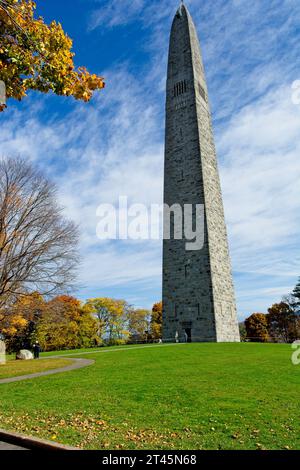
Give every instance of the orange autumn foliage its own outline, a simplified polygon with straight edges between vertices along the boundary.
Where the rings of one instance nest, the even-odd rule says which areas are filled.
[[[95,90],[104,88],[105,84],[103,78],[95,74],[90,74],[85,67],[74,68],[74,53],[72,49],[72,41],[67,35],[60,24],[54,21],[47,25],[41,17],[35,18],[36,3],[31,0],[0,0],[0,80],[5,83],[7,99],[14,98],[21,101],[26,95],[28,90],[36,90],[46,93],[51,91],[58,95],[70,96],[86,102],[90,100]],[[4,110],[7,105],[0,103],[0,112]]]

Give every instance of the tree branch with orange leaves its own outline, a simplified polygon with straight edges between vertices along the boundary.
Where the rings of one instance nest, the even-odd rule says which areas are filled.
[[[73,42],[64,31],[60,23],[53,21],[47,26],[42,17],[35,18],[36,3],[31,0],[0,0],[0,80],[5,83],[7,99],[14,98],[20,101],[26,96],[29,90],[35,90],[46,93],[51,91],[57,95],[70,96],[86,102],[90,100],[94,92],[105,87],[104,77],[89,73],[85,67],[76,68],[74,62]],[[7,105],[0,103],[0,112],[4,110]]]

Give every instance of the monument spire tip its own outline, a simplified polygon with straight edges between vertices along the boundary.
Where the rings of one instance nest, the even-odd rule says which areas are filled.
[[[182,14],[182,10],[184,6],[185,8],[184,0],[180,0],[180,4],[177,11],[177,15],[181,16]]]

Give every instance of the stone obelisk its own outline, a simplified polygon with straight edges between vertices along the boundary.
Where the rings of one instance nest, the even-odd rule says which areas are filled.
[[[163,257],[163,341],[212,342],[236,342],[240,340],[224,213],[206,82],[199,42],[195,26],[186,6],[182,3],[177,12],[173,21],[170,40],[167,85],[166,114],[165,163],[164,203],[170,206],[179,203],[182,207],[186,204],[201,205],[204,209],[204,246],[196,251],[187,251],[186,239],[179,240],[171,232],[171,239],[164,239]]]

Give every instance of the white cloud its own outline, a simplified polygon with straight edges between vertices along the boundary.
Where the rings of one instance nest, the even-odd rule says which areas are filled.
[[[157,109],[150,96],[145,100],[143,89],[124,68],[105,73],[110,77],[110,87],[87,105],[76,103],[73,110],[62,119],[43,121],[43,109],[36,110],[28,98],[26,105],[27,115],[24,123],[24,113],[15,111],[11,107],[6,113],[1,132],[1,155],[13,155],[20,154],[34,161],[58,184],[61,203],[65,206],[67,215],[79,224],[81,231],[81,247],[82,261],[79,280],[82,294],[93,291],[95,296],[98,289],[127,285],[134,282],[142,288],[145,281],[155,285],[159,291],[161,246],[158,242],[141,243],[132,241],[124,242],[106,243],[98,240],[96,236],[97,217],[96,212],[98,205],[104,203],[117,203],[119,195],[126,195],[130,203],[143,203],[148,205],[152,202],[162,203],[163,146],[160,140],[160,124],[157,118]],[[131,296],[137,305],[141,300],[138,292]]]
[[[222,159],[221,171],[225,204],[232,250],[233,266],[235,271],[242,275],[238,284],[238,296],[240,308],[246,315],[251,307],[265,309],[273,302],[280,299],[282,295],[289,293],[299,273],[300,258],[298,245],[300,226],[300,166],[299,162],[300,146],[298,137],[300,132],[300,108],[293,104],[291,98],[291,87],[284,86],[271,92],[243,109],[233,117],[219,137],[217,146]],[[286,278],[291,284],[287,287]],[[265,288],[261,289],[262,282]]]
[[[231,209],[228,218],[232,231],[235,246],[246,246],[248,250],[267,249],[274,246],[287,244],[298,234],[300,222],[299,208],[300,202],[300,187],[298,183],[300,176],[300,167],[299,162],[300,144],[297,138],[300,131],[300,108],[292,104],[290,88],[285,87],[266,95],[259,101],[245,108],[231,120],[218,142],[218,149],[223,158],[223,164],[222,171],[224,192],[227,204]]]
[[[136,16],[140,14],[145,4],[144,0],[111,0],[108,2],[104,2],[104,5],[94,10],[91,16],[89,24],[89,29],[92,30],[103,24],[107,27],[111,28],[116,26],[125,25],[129,23],[134,20]]]

